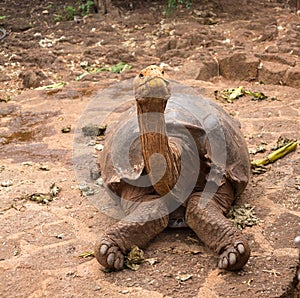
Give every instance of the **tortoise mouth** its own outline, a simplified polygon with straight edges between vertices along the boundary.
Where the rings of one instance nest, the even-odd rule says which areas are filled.
[[[135,91],[135,98],[136,100],[148,98],[153,98],[166,100],[170,98],[171,94],[169,81],[161,77],[150,77],[150,78],[146,80],[137,86],[136,87],[134,91]]]

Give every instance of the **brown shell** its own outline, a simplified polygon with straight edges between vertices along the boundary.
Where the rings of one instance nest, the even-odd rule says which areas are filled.
[[[238,121],[233,118],[215,103],[200,96],[178,93],[174,93],[169,100],[166,109],[165,114],[168,136],[181,150],[186,152],[184,165],[190,174],[186,181],[195,171],[196,157],[201,159],[199,177],[195,186],[200,188],[208,181],[221,185],[227,177],[234,186],[237,195],[243,191],[249,179],[250,169],[248,150]],[[104,148],[100,155],[100,164],[101,174],[105,184],[117,193],[120,186],[120,181],[126,179],[135,180],[140,177],[144,169],[144,165],[139,138],[139,130],[135,104],[135,100],[125,103],[113,112],[106,120],[105,124],[108,124]],[[196,156],[193,148],[192,143],[196,144],[198,156]]]

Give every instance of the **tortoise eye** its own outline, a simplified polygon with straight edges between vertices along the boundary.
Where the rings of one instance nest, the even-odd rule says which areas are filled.
[[[144,76],[141,72],[139,75],[139,78],[144,78]]]
[[[165,73],[164,70],[161,71],[162,75],[166,74]]]

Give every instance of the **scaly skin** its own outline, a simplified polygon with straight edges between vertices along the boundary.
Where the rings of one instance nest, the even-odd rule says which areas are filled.
[[[141,248],[145,247],[149,242],[152,239],[166,228],[168,224],[168,216],[164,216],[164,217],[156,220],[141,222],[130,222],[131,218],[127,218],[128,221],[123,220],[108,230],[96,245],[95,250],[95,255],[99,263],[105,267],[119,270],[124,268],[124,255],[126,255],[134,245],[136,245]],[[138,215],[146,210],[137,209],[132,215]]]
[[[164,74],[160,68],[155,66],[150,66],[142,71],[134,80],[134,84],[140,131],[144,133],[141,137],[142,152],[145,165],[145,170],[151,180],[153,187],[143,188],[121,183],[121,203],[126,217],[114,226],[108,229],[96,245],[95,255],[100,264],[107,268],[122,269],[124,265],[124,257],[134,245],[144,247],[153,238],[166,228],[169,222],[168,207],[159,198],[170,191],[176,182],[180,171],[180,157],[178,152],[171,146],[168,139],[163,115],[167,100],[171,94],[167,81],[163,78]],[[237,270],[243,267],[249,259],[250,249],[246,240],[241,233],[227,220],[225,216],[234,200],[234,190],[229,181],[225,181],[205,206],[201,208],[201,192],[193,192],[187,200],[185,219],[188,225],[204,243],[219,255],[219,269]],[[150,163],[150,158],[154,153],[158,153],[166,159],[166,170],[162,178],[157,182],[155,178],[160,169],[159,162]],[[140,116],[149,112],[161,113],[158,118],[152,119]],[[157,125],[155,132],[151,133],[151,124]],[[144,202],[148,204],[138,204]]]
[[[123,199],[123,209],[127,212],[128,216],[114,226],[107,230],[105,234],[96,245],[95,250],[95,255],[99,263],[105,267],[119,270],[124,268],[124,257],[129,251],[134,244],[140,247],[145,247],[147,243],[165,229],[168,225],[169,219],[167,208],[160,199],[158,195],[148,194],[152,190],[139,188],[128,185],[124,188]],[[186,213],[185,215],[187,224],[207,246],[216,252],[219,256],[219,261],[218,266],[220,269],[233,270],[241,269],[248,261],[250,254],[250,249],[248,243],[239,230],[234,227],[226,218],[224,214],[229,208],[233,199],[233,191],[230,184],[226,182],[217,192],[209,203],[204,208],[200,207],[199,202],[201,198],[201,192],[194,192],[187,201]],[[137,204],[140,202],[149,202],[147,206],[143,204]],[[155,216],[159,219],[151,220],[151,216]]]
[[[201,198],[201,193],[197,192],[193,193],[188,200],[186,212],[186,221],[189,226],[205,244],[219,255],[219,261],[218,266],[220,269],[235,270],[241,269],[248,261],[250,254],[250,249],[247,241],[238,229],[233,226],[224,215],[228,210],[231,204],[234,199],[231,185],[227,182],[223,186],[219,188],[216,194],[214,194],[213,198],[204,208],[199,205]]]
[[[124,262],[124,255],[126,255],[134,245],[143,248],[152,239],[166,228],[168,224],[169,218],[167,207],[162,201],[158,200],[159,196],[151,194],[152,190],[151,188],[140,188],[129,185],[127,185],[122,192],[122,208],[127,216],[115,225],[106,231],[105,235],[96,243],[95,250],[95,255],[99,263],[105,267],[119,270],[123,268]],[[138,204],[141,202],[146,203],[147,204]]]

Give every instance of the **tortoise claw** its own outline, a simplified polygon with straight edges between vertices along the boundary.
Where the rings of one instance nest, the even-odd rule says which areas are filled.
[[[115,260],[115,255],[114,253],[110,253],[107,257],[106,261],[108,265],[108,266],[113,267]]]
[[[236,254],[234,253],[229,253],[229,265],[231,265],[231,266],[235,264],[236,262]]]
[[[228,266],[228,259],[224,257],[222,258],[220,258],[218,266],[220,269],[226,269]]]
[[[100,249],[100,253],[101,255],[105,255],[109,247],[105,244],[101,245]]]
[[[249,257],[249,252],[243,243],[239,242],[231,246],[228,246],[220,255],[218,266],[220,269],[233,270],[238,270],[242,268],[245,264],[247,261]]]
[[[114,269],[119,270],[123,269],[124,263],[124,256],[119,247],[115,244],[106,240],[103,240],[96,244],[95,251],[95,256],[97,260],[100,264],[106,268]]]
[[[240,242],[237,246],[237,249],[238,251],[241,255],[245,253],[245,248],[243,244],[241,243]]]

